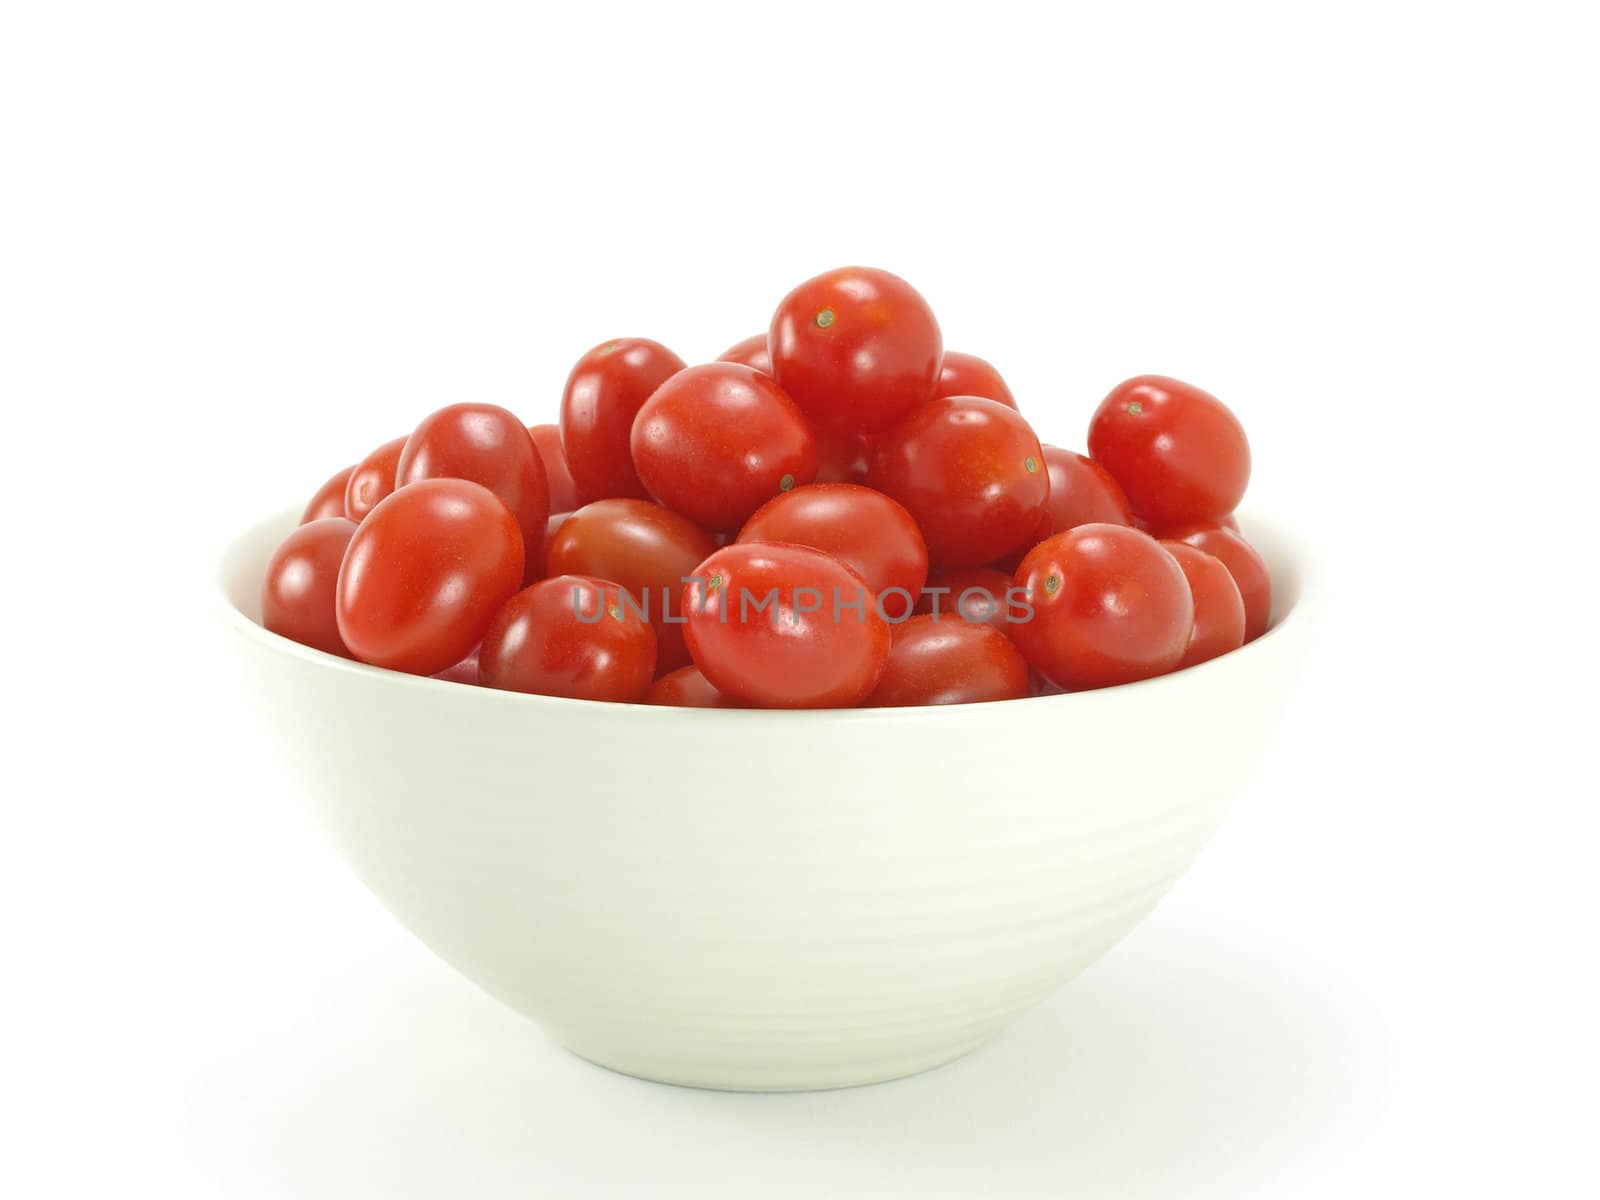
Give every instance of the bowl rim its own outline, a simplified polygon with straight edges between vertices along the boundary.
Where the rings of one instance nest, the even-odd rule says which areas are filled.
[[[1323,600],[1320,562],[1306,540],[1290,532],[1283,520],[1264,517],[1247,508],[1237,515],[1242,532],[1267,562],[1273,578],[1273,620],[1262,636],[1227,654],[1181,670],[1107,688],[950,705],[795,709],[751,708],[703,708],[577,699],[496,689],[389,670],[314,649],[266,629],[243,610],[235,600],[236,576],[254,561],[265,562],[256,544],[272,533],[280,539],[297,526],[303,505],[296,505],[257,522],[231,538],[215,559],[212,596],[224,625],[269,650],[336,672],[352,673],[400,687],[443,689],[440,695],[459,694],[463,703],[521,704],[533,712],[656,714],[642,719],[712,722],[781,718],[787,721],[947,720],[980,711],[992,712],[1018,705],[1055,706],[1065,713],[1109,695],[1143,694],[1157,688],[1193,685],[1196,681],[1242,665],[1272,651],[1283,638],[1310,625]]]

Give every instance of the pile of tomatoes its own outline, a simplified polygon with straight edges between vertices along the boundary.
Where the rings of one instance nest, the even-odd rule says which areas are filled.
[[[264,625],[303,644],[384,668],[531,693],[599,700],[707,707],[826,707],[966,703],[1120,684],[1187,667],[1234,649],[1265,631],[1271,598],[1267,570],[1231,518],[1250,476],[1249,444],[1236,417],[1209,393],[1169,377],[1141,376],[1113,388],[1091,418],[1086,456],[1040,443],[999,373],[981,358],[946,350],[929,304],[903,280],[882,270],[844,267],[803,283],[781,301],[767,331],[738,343],[713,363],[690,366],[664,346],[641,337],[606,341],[581,357],[567,379],[558,423],[527,427],[509,410],[480,402],[449,405],[325,482],[269,563],[263,589]]]

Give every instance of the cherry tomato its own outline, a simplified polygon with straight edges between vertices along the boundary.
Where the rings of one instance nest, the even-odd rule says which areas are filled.
[[[798,408],[771,378],[745,365],[718,362],[684,369],[656,390],[640,410],[632,431],[632,454],[639,478],[658,501],[710,530],[735,530],[768,498],[814,479],[817,462],[816,444]]]
[[[339,633],[335,610],[335,595],[340,566],[357,524],[342,517],[319,518],[299,526],[279,545],[267,563],[262,594],[262,623],[266,629],[308,646],[344,657],[351,657]]]
[[[1024,544],[996,564],[1013,573],[1027,551],[1047,537],[1082,524],[1105,523],[1128,525],[1136,524],[1126,498],[1116,480],[1101,466],[1085,456],[1044,444],[1042,449],[1050,480],[1050,492],[1039,524]]]
[[[1100,405],[1091,421],[1088,438],[1090,455],[1117,479],[1136,513],[1157,527],[1175,523],[1213,520],[1231,512],[1245,492],[1252,464],[1245,432],[1236,417],[1217,398],[1187,383],[1160,376],[1139,376],[1116,386]]]
[[[670,671],[690,662],[683,636],[681,598],[685,582],[716,548],[709,535],[682,515],[647,501],[624,498],[597,501],[571,514],[549,545],[545,570],[551,575],[584,575],[613,581],[631,594],[655,630],[658,646],[657,670]]]
[[[1271,609],[1271,581],[1266,565],[1254,548],[1237,532],[1214,523],[1199,523],[1186,528],[1179,528],[1166,535],[1171,540],[1181,541],[1220,560],[1232,576],[1239,589],[1245,610],[1245,641],[1250,642],[1267,630]]]
[[[426,479],[395,491],[375,507],[352,536],[338,579],[336,606],[339,633],[354,657],[375,666],[431,676],[459,662],[480,642],[491,618],[520,585],[524,567],[524,538],[515,518],[494,493],[466,479]]]
[[[952,570],[937,570],[930,573],[915,613],[937,615],[941,620],[958,619],[970,623],[995,626],[1009,637],[1014,620],[1022,615],[1020,591],[1015,588],[1011,575],[990,566]]]
[[[1050,491],[1038,540],[1083,524],[1100,523],[1132,525],[1133,515],[1128,501],[1116,478],[1089,457],[1045,444],[1042,450],[1050,481]]]
[[[898,502],[868,487],[841,484],[811,484],[770,499],[747,521],[737,537],[738,542],[778,542],[810,547],[831,554],[860,575],[876,595],[885,616],[893,622],[911,614],[929,572],[926,546],[913,518]]]
[[[695,663],[718,690],[746,704],[779,708],[849,707],[860,703],[871,693],[884,669],[890,646],[890,625],[877,613],[869,587],[859,575],[830,555],[804,546],[742,542],[717,551],[698,567],[695,580],[685,589],[686,637]]]
[[[728,708],[739,707],[736,703],[714,687],[697,667],[689,665],[660,676],[645,693],[643,703],[664,706],[713,708]]]
[[[624,590],[613,582],[572,575],[559,575],[539,582],[514,595],[492,619],[479,654],[479,682],[494,688],[570,698],[631,703],[642,698],[656,671],[655,635]]]
[[[975,396],[992,400],[1016,411],[1018,406],[1011,391],[997,370],[985,360],[975,355],[946,350],[933,396]]]
[[[738,363],[749,366],[769,375],[773,374],[771,354],[768,349],[768,335],[764,332],[743,339],[718,356],[718,361]]]
[[[1042,450],[1032,430],[1018,413],[992,401],[971,397],[943,397],[926,402],[884,440],[873,463],[870,483],[903,504],[923,531],[933,566],[964,567],[988,564],[1022,544],[1039,523],[1051,487]]]
[[[570,472],[562,445],[559,426],[552,424],[528,426],[528,432],[534,443],[544,465],[548,484],[550,509],[554,513],[570,512],[580,506],[576,485]]]
[[[370,513],[375,506],[395,490],[396,470],[401,453],[408,438],[402,437],[382,444],[354,467],[347,481],[344,504],[344,516],[359,523]]]
[[[549,491],[543,461],[525,425],[509,410],[489,404],[461,403],[444,407],[426,417],[407,440],[396,469],[397,488],[428,478],[459,478],[478,483],[494,493],[515,516],[525,540],[525,569],[537,579],[542,558],[546,523],[549,515]]]
[[[580,502],[619,497],[647,498],[647,492],[636,474],[630,452],[630,433],[640,407],[663,382],[686,366],[678,356],[657,342],[640,338],[622,338],[604,343],[587,352],[572,369],[566,384],[561,405],[560,424],[562,445]]]
[[[302,514],[299,524],[305,524],[315,520],[346,516],[345,495],[348,481],[355,468],[351,465],[331,477],[318,489]]]
[[[1035,670],[1062,688],[1078,690],[1114,685],[1161,674],[1176,668],[1188,646],[1194,611],[1189,586],[1176,560],[1152,538],[1131,527],[1092,523],[1052,536],[1033,549],[1020,565],[1014,581],[1025,590],[1034,615],[1013,628],[1013,639]]]
[[[807,417],[818,425],[846,432],[869,433],[887,430],[933,396],[940,369],[942,342],[938,325],[926,301],[903,279],[873,268],[845,267],[816,277],[794,289],[781,302],[770,324],[769,343],[774,375]]]
[[[886,668],[867,704],[874,706],[943,705],[1023,698],[1029,694],[1029,669],[1021,654],[1004,634],[990,626],[926,615],[914,617],[895,628]]]
[[[817,483],[846,483],[865,484],[869,476],[872,461],[882,436],[840,433],[823,429],[813,429],[818,449]]]
[[[1245,609],[1238,587],[1224,564],[1217,558],[1183,542],[1162,540],[1161,545],[1175,558],[1189,583],[1194,604],[1194,623],[1189,643],[1178,668],[1195,665],[1239,648],[1245,640]]]

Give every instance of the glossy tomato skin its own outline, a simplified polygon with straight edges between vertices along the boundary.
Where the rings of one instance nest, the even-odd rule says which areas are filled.
[[[486,687],[578,699],[633,703],[642,698],[656,672],[655,634],[617,583],[580,576],[562,575],[543,580],[514,595],[492,619],[479,652],[479,681]]]
[[[1128,499],[1114,477],[1090,457],[1045,444],[1041,449],[1051,483],[1040,539],[1084,524],[1099,523],[1133,525],[1133,514]]]
[[[768,335],[764,332],[746,338],[736,343],[718,356],[718,361],[738,363],[749,366],[769,376],[773,374],[772,361],[768,346]]]
[[[624,498],[598,501],[572,512],[549,544],[545,568],[549,575],[582,575],[609,580],[629,591],[654,627],[658,645],[657,671],[672,671],[690,662],[683,636],[681,598],[686,580],[716,548],[710,536],[682,515],[648,501]]]
[[[843,432],[870,433],[888,430],[933,396],[940,369],[942,342],[939,326],[925,300],[902,278],[875,268],[845,267],[820,275],[800,285],[782,300],[770,324],[768,341],[775,378],[814,424]]]
[[[1233,511],[1246,490],[1252,460],[1243,427],[1229,409],[1213,396],[1192,385],[1162,376],[1139,376],[1117,385],[1099,406],[1089,427],[1089,455],[1117,478],[1135,513],[1155,527],[1177,523],[1214,520]]]
[[[895,627],[886,669],[867,703],[871,706],[914,706],[956,704],[1024,698],[1030,693],[1028,664],[1009,639],[994,627],[923,614]]]
[[[495,494],[516,518],[525,540],[525,567],[536,579],[542,558],[546,523],[550,513],[548,484],[544,463],[527,430],[518,417],[506,409],[489,404],[461,403],[441,408],[424,419],[406,441],[396,468],[396,487],[431,478],[459,478],[480,484]]]
[[[1031,548],[1048,537],[1083,524],[1098,523],[1132,525],[1136,523],[1127,500],[1116,480],[1103,468],[1086,456],[1044,444],[1042,450],[1050,482],[1049,496],[1038,526],[1023,544],[996,564],[1011,573]]]
[[[525,540],[514,516],[492,492],[471,481],[446,478],[423,480],[395,491],[370,512],[352,537],[339,573],[336,608],[339,632],[353,656],[372,665],[422,675],[433,675],[459,662],[478,645],[491,618],[522,583]]]
[[[1180,662],[1188,645],[1193,619],[1193,601],[1184,573],[1172,556],[1149,536],[1131,527],[1090,523],[1051,537],[1029,552],[1014,579],[1026,592],[1033,618],[1014,627],[1013,639],[1032,667],[1051,682],[1067,690],[1082,690],[1130,682],[1172,671]]]
[[[1245,610],[1245,642],[1252,641],[1267,630],[1271,609],[1271,581],[1266,565],[1258,553],[1238,532],[1215,523],[1199,523],[1176,529],[1165,535],[1168,539],[1183,542],[1220,560],[1232,576],[1239,589]]]
[[[746,365],[719,362],[687,368],[662,385],[641,408],[631,433],[632,452],[638,476],[654,499],[711,531],[735,531],[767,499],[813,480],[817,464],[816,442],[799,410],[771,378]]]
[[[1038,525],[1048,499],[1049,479],[1038,437],[1018,413],[992,401],[974,397],[943,397],[928,401],[886,437],[875,458],[870,477],[871,484],[900,502],[912,515],[923,532],[932,565],[946,569],[989,564],[1022,544]]]
[[[1189,583],[1194,607],[1194,621],[1189,643],[1178,665],[1179,669],[1207,661],[1238,648],[1244,643],[1246,619],[1242,597],[1230,573],[1220,560],[1183,542],[1163,541],[1161,545],[1175,558]]]
[[[1014,410],[1018,407],[1011,390],[995,367],[985,360],[975,355],[945,350],[934,396],[976,396],[992,400]]]
[[[909,615],[918,600],[928,572],[927,548],[913,518],[900,504],[880,492],[856,484],[812,484],[772,498],[752,515],[738,535],[738,542],[773,542],[807,546],[832,555],[856,572],[878,596],[884,613],[892,621]]]
[[[352,464],[328,479],[315,493],[300,518],[300,525],[316,520],[335,517],[345,517],[345,495],[349,478],[356,468]]]
[[[760,543],[738,543],[717,551],[698,567],[695,581],[685,588],[686,637],[695,663],[716,689],[746,705],[777,708],[849,707],[859,704],[872,692],[884,668],[890,647],[890,626],[876,610],[869,588],[860,576],[833,557],[808,547]]]
[[[265,628],[307,646],[344,657],[351,657],[339,633],[335,607],[335,598],[340,566],[357,524],[341,516],[315,519],[296,528],[274,552],[267,564],[262,591],[262,623]]]
[[[344,505],[344,516],[359,523],[385,498],[394,491],[399,458],[408,439],[401,437],[385,443],[374,450],[353,468],[347,480]]]
[[[526,427],[544,465],[549,493],[549,506],[552,513],[570,512],[580,506],[576,485],[571,475],[562,445],[559,425],[541,424]]]
[[[991,567],[931,571],[916,609],[917,614],[937,615],[941,620],[957,619],[965,622],[993,626],[1009,637],[1014,623],[1025,615],[1011,574]]]
[[[586,353],[572,369],[564,389],[560,417],[561,440],[580,503],[615,497],[649,498],[635,471],[630,452],[630,434],[638,411],[659,386],[687,365],[669,349],[647,338],[622,338],[603,343]]]
[[[643,697],[643,703],[661,706],[710,708],[731,708],[740,707],[732,699],[715,688],[697,667],[688,665],[662,675],[653,682]]]

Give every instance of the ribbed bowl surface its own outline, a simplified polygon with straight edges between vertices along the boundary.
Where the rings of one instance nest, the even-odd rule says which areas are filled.
[[[841,1086],[892,1078],[943,1063],[975,1047],[1126,935],[1180,875],[1218,823],[1266,737],[1296,663],[1307,622],[1304,559],[1268,526],[1245,526],[1272,566],[1278,596],[1275,628],[1245,649],[1188,672],[1100,692],[946,708],[787,713],[672,709],[587,703],[491,691],[379,671],[303,648],[259,629],[257,591],[265,560],[295,519],[287,513],[252,530],[230,548],[221,567],[222,588],[253,687],[329,838],[381,901],[438,955],[582,1056],[628,1074],[693,1086],[769,1090]]]

